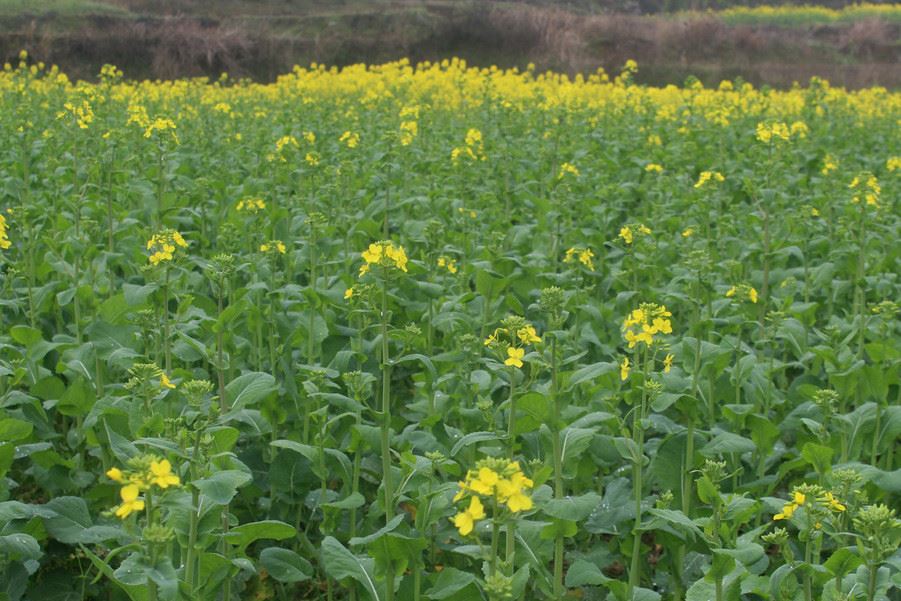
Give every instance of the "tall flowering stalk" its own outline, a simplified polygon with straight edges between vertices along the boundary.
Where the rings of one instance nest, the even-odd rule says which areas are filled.
[[[622,328],[623,336],[633,354],[634,365],[641,365],[642,370],[640,403],[632,409],[633,420],[632,437],[636,447],[635,459],[633,465],[633,496],[635,507],[635,519],[633,531],[633,544],[629,577],[629,597],[640,584],[640,569],[641,523],[642,515],[641,506],[643,486],[644,427],[650,394],[659,392],[660,385],[650,377],[655,364],[656,352],[663,342],[663,336],[672,333],[671,314],[664,306],[651,303],[643,303],[626,317]],[[621,363],[621,379],[626,382],[629,378],[633,363],[626,356]],[[673,356],[667,354],[663,361],[663,371],[668,372],[672,366]]]
[[[477,528],[480,522],[490,519],[491,529],[491,544],[486,558],[489,566],[484,584],[489,600],[509,599],[512,591],[512,571],[511,554],[508,548],[505,563],[509,564],[510,574],[503,574],[499,567],[499,529],[506,524],[507,533],[514,532],[514,523],[517,515],[533,508],[533,502],[530,492],[534,485],[533,481],[524,474],[518,462],[502,458],[486,458],[476,463],[475,469],[468,470],[464,480],[459,482],[459,488],[453,500],[460,509],[451,520],[461,536],[475,536],[481,547],[481,542]]]
[[[509,389],[507,431],[509,457],[511,461],[515,454],[516,395],[515,397],[517,371],[524,366],[523,360],[528,346],[542,341],[534,326],[521,317],[517,316],[510,316],[503,320],[501,327],[497,328],[483,343],[490,348],[503,360],[504,365],[508,367]],[[513,524],[508,524],[506,534],[506,561],[512,570],[515,548],[515,533]]]
[[[169,299],[170,263],[175,259],[177,250],[187,248],[188,244],[179,232],[173,230],[165,229],[153,235],[146,245],[146,249],[151,253],[148,258],[150,266],[162,268],[163,274],[163,280],[162,289],[163,293],[162,316],[162,321],[164,357],[164,368],[167,372],[171,370],[171,352],[169,311],[168,307]]]
[[[379,278],[381,286],[379,315],[381,346],[380,358],[382,391],[381,440],[382,469],[385,518],[386,526],[396,514],[393,499],[394,493],[392,485],[390,443],[391,413],[391,389],[390,385],[391,369],[388,332],[389,317],[388,310],[388,288],[392,273],[399,271],[406,274],[408,259],[404,248],[389,241],[381,241],[370,244],[368,248],[361,253],[364,262],[359,271],[360,278],[371,275]],[[386,569],[386,601],[392,601],[394,597],[394,586],[395,576],[393,563],[389,559]]]

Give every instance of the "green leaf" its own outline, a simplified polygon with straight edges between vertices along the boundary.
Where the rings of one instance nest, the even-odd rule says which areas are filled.
[[[601,362],[583,367],[573,372],[569,378],[569,386],[574,387],[583,383],[598,379],[602,376],[618,371],[619,367],[616,363],[608,362]]]
[[[0,536],[0,554],[4,555],[8,559],[13,561],[38,560],[43,554],[37,540],[33,537],[27,534],[21,533],[17,533],[3,536]]]
[[[275,547],[268,547],[260,553],[260,563],[276,581],[287,583],[295,583],[310,579],[313,575],[313,569],[310,563],[292,550]]]
[[[830,447],[811,442],[803,444],[801,451],[801,455],[814,469],[818,474],[823,475],[828,474],[831,470],[831,463],[834,450]]]
[[[210,477],[193,481],[192,484],[205,496],[212,502],[219,505],[224,505],[230,503],[239,488],[251,482],[252,476],[243,471],[235,470],[225,470],[214,473]]]
[[[604,575],[599,567],[583,559],[576,559],[568,570],[565,579],[565,585],[569,588],[573,588],[583,586],[602,586],[608,583],[611,579]]]
[[[462,571],[452,567],[445,567],[439,574],[432,587],[425,592],[425,596],[430,599],[437,600],[445,599],[452,596],[467,587],[476,582],[475,576],[470,573]]]
[[[273,540],[282,540],[291,538],[296,535],[296,529],[292,526],[284,522],[273,520],[267,520],[265,521],[251,522],[234,527],[229,531],[228,542],[237,548],[239,553],[243,553],[247,546],[256,541],[262,539]]]
[[[234,409],[256,404],[269,395],[278,390],[274,377],[269,374],[260,372],[250,372],[240,376],[228,384],[225,389],[228,407]]]
[[[572,497],[567,497],[560,499],[552,499],[545,503],[542,509],[548,515],[555,518],[574,521],[578,522],[588,517],[598,506],[602,500],[601,496],[593,492],[589,492],[583,495]]]
[[[375,532],[365,537],[354,537],[348,541],[351,546],[356,546],[369,544],[396,529],[398,525],[402,522],[404,518],[403,514],[400,514],[391,519],[387,524]]]
[[[328,575],[337,580],[353,579],[362,585],[372,601],[380,601],[381,598],[376,587],[374,578],[372,574],[372,559],[356,557],[336,539],[327,535],[323,540],[321,546],[322,560],[321,564]]]
[[[733,453],[741,454],[755,451],[757,447],[753,441],[744,437],[728,432],[721,432],[700,449],[701,454],[707,456],[714,456]]]
[[[22,440],[28,438],[31,434],[33,430],[33,424],[22,420],[11,418],[0,419],[0,441],[5,441],[12,442]]]
[[[850,574],[860,566],[864,562],[857,553],[846,547],[838,547],[831,555],[823,564],[823,565],[833,577]]]
[[[361,507],[365,504],[365,498],[360,493],[356,492],[343,499],[335,502],[325,503],[321,505],[337,509],[353,509]]]
[[[462,448],[478,442],[489,441],[499,441],[504,439],[506,437],[501,437],[492,432],[485,432],[473,432],[465,435],[455,443],[450,452],[451,457],[455,456]]]

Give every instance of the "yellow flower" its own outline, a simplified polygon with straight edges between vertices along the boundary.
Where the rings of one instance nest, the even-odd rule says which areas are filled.
[[[345,289],[344,296],[344,300],[347,300],[352,298],[354,294],[354,290],[353,287],[352,287]]]
[[[506,503],[508,508],[515,513],[531,509],[534,506],[531,497],[521,492],[516,492],[509,497]]]
[[[110,479],[118,483],[124,483],[124,475],[120,468],[113,467],[106,472],[106,476]]]
[[[153,265],[157,265],[162,262],[166,261],[170,261],[174,259],[174,253],[177,247],[186,248],[188,244],[179,232],[167,229],[153,235],[146,245],[147,250],[153,251],[148,258],[149,262]]]
[[[527,344],[541,342],[541,338],[537,334],[536,330],[532,325],[528,325],[524,327],[517,330],[517,336],[523,344]]]
[[[380,241],[369,245],[368,249],[361,253],[361,257],[364,259],[365,263],[360,270],[360,276],[369,272],[370,265],[375,264],[390,267],[394,267],[406,273],[408,260],[403,246],[395,246],[393,242],[389,241]]]
[[[649,173],[661,173],[665,170],[660,164],[650,163],[645,166],[645,171]]]
[[[650,347],[654,342],[654,336],[658,334],[672,334],[671,322],[669,318],[671,314],[665,306],[648,303],[643,303],[639,308],[632,311],[625,319],[622,328],[624,337],[630,349],[635,347],[639,343],[644,343]]]
[[[758,301],[758,293],[755,288],[751,287],[750,286],[748,293],[749,299],[752,303],[756,304]]]
[[[669,373],[672,367],[674,356],[671,354],[667,354],[664,360],[664,373]]]
[[[160,373],[160,384],[161,388],[168,389],[173,389],[177,387],[173,384],[172,384],[166,373]]]
[[[160,461],[152,461],[150,465],[150,482],[163,489],[173,486],[177,486],[181,483],[178,475],[172,473],[169,460],[164,459]]]
[[[478,497],[474,496],[470,499],[470,505],[466,510],[455,515],[452,520],[461,535],[465,536],[471,533],[476,522],[486,517],[482,503]]]
[[[523,367],[522,357],[523,358],[526,351],[522,348],[518,348],[511,346],[507,348],[507,353],[508,357],[504,363],[507,366],[513,366],[519,368]]]
[[[562,180],[567,174],[572,175],[576,177],[580,177],[580,172],[576,166],[568,162],[561,163],[560,169],[557,176],[558,180]]]
[[[687,238],[692,236],[693,234],[694,236],[695,231],[693,227],[687,227],[681,234],[683,238]]]
[[[10,240],[8,239],[8,235],[7,231],[8,227],[7,222],[5,216],[0,215],[0,249],[6,249],[10,248],[11,244]]]
[[[826,492],[824,495],[823,501],[827,506],[831,510],[835,512],[842,512],[846,511],[846,506],[839,502],[834,496],[832,492]]]
[[[823,160],[823,166],[821,170],[821,175],[827,175],[838,168],[838,161],[831,155],[827,154]]]
[[[452,274],[456,274],[458,270],[455,259],[445,256],[440,256],[437,260],[438,267],[448,269],[446,270]]]
[[[630,364],[628,357],[624,357],[622,362],[620,365],[620,372],[621,380],[623,381],[627,380],[631,369]]]
[[[720,183],[725,180],[724,176],[720,173],[715,171],[705,171],[701,172],[697,181],[693,187],[697,189],[704,187],[707,183],[712,181],[715,182]]]
[[[359,143],[360,138],[359,134],[349,131],[345,131],[339,139],[339,142],[345,143],[347,147],[352,149],[357,147]]]
[[[634,240],[632,230],[627,225],[621,228],[619,233],[619,237],[627,244],[632,244]]]
[[[143,510],[145,505],[143,500],[138,500],[139,490],[138,486],[129,483],[120,490],[120,496],[122,500],[122,504],[115,510],[115,515],[121,519],[125,519],[133,512]]]

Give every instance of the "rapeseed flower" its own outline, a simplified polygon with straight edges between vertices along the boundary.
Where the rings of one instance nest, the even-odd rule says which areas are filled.
[[[629,314],[624,321],[622,329],[624,337],[628,344],[628,348],[634,348],[638,343],[643,343],[648,347],[653,345],[659,335],[672,333],[671,314],[664,306],[651,303],[643,303]]]
[[[256,213],[266,208],[266,204],[264,200],[260,198],[247,198],[239,201],[236,206],[236,211],[243,212]]]
[[[699,189],[711,182],[720,183],[724,182],[725,178],[722,174],[716,171],[704,171],[699,174],[698,180],[694,185],[694,189]]]
[[[875,175],[868,172],[864,172],[854,178],[848,187],[852,190],[852,203],[857,204],[864,202],[868,206],[872,206],[879,208],[879,201],[881,193],[881,187]]]
[[[5,250],[11,248],[11,242],[8,237],[8,226],[6,218],[4,215],[0,214],[0,248]]]
[[[140,493],[138,486],[130,484],[123,487],[120,491],[120,497],[122,502],[114,511],[115,515],[123,520],[134,512],[141,511],[145,508],[144,500],[138,498]]]
[[[590,248],[576,247],[571,247],[566,252],[563,261],[565,263],[570,263],[577,259],[584,266],[590,270],[594,271],[594,266],[593,259],[595,256],[593,252]]]
[[[489,506],[507,510],[513,514],[530,510],[534,505],[529,491],[533,488],[534,484],[522,471],[518,462],[500,458],[487,458],[478,462],[475,468],[468,471],[464,480],[458,483],[460,487],[452,502],[456,503],[469,497],[469,503],[466,509],[459,512],[451,519],[461,535],[465,536],[471,533],[477,522],[487,517],[482,499],[491,501]]]
[[[365,262],[360,268],[359,275],[362,276],[369,272],[372,265],[378,265],[397,269],[404,272],[408,272],[407,265],[408,261],[407,256],[403,247],[395,244],[391,241],[380,241],[371,244],[361,255]]]
[[[167,229],[153,235],[146,245],[146,249],[152,252],[149,257],[149,262],[153,265],[157,265],[163,262],[174,260],[174,254],[178,248],[187,248],[188,244],[178,231]]]

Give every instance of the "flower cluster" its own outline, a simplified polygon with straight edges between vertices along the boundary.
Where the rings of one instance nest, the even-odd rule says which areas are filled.
[[[534,326],[519,316],[510,316],[503,320],[501,327],[495,329],[493,333],[486,338],[484,342],[485,346],[493,347],[505,357],[504,364],[511,367],[522,368],[524,364],[522,360],[525,355],[525,349],[527,345],[542,342]]]
[[[773,141],[786,141],[790,140],[792,136],[799,138],[805,138],[810,129],[804,122],[798,121],[789,126],[783,122],[773,122],[769,123],[761,122],[757,124],[756,131],[756,137],[758,141],[769,144]]]
[[[886,169],[890,172],[901,171],[901,156],[894,156],[887,159],[886,164]]]
[[[77,106],[70,102],[64,103],[64,110],[57,113],[57,119],[61,119],[69,115],[73,118],[78,128],[83,130],[88,129],[94,118],[94,113],[90,104],[87,100],[83,100],[81,105]]]
[[[580,173],[579,169],[574,165],[568,162],[563,162],[560,167],[557,177],[558,180],[562,180],[566,175],[571,175],[575,177],[579,177]]]
[[[746,284],[738,284],[740,285],[731,286],[724,295],[728,298],[733,298],[737,300],[746,300],[755,304],[758,302],[758,291],[753,287]]]
[[[146,245],[147,250],[152,251],[148,261],[153,265],[157,265],[162,262],[167,261],[171,261],[174,257],[174,253],[177,247],[186,248],[188,245],[180,233],[176,231],[167,229],[153,235]]]
[[[361,277],[370,271],[371,265],[378,265],[395,268],[407,273],[407,265],[408,259],[403,247],[399,245],[395,245],[392,241],[379,241],[369,245],[368,249],[362,252],[361,255],[365,262],[360,268],[359,275]]]
[[[639,223],[637,224],[629,224],[624,226],[620,229],[618,237],[622,239],[626,245],[632,245],[636,237],[640,237],[649,235],[653,232],[643,224]]]
[[[419,106],[412,106],[410,107],[404,107],[400,112],[401,122],[399,128],[399,141],[402,146],[409,146],[418,134],[418,128]]]
[[[8,226],[5,215],[0,214],[0,248],[5,250],[10,248],[11,243],[8,237]]]
[[[645,171],[649,173],[662,173],[664,170],[663,166],[655,163],[648,163],[645,167]]]
[[[437,258],[437,267],[445,269],[452,274],[456,274],[458,271],[458,267],[456,261],[454,258],[443,255]]]
[[[247,198],[239,201],[236,206],[236,210],[240,212],[256,213],[266,208],[266,202],[260,198]]]
[[[624,337],[630,349],[634,348],[638,343],[642,342],[649,347],[655,343],[655,336],[673,333],[670,320],[671,314],[664,306],[651,303],[642,303],[639,308],[632,311],[625,319],[622,329]]]
[[[879,207],[879,200],[881,193],[881,188],[877,179],[873,174],[866,172],[855,177],[849,185],[849,187],[853,192],[852,203],[857,204],[863,201],[869,206]]]
[[[360,139],[360,135],[357,133],[349,131],[345,131],[339,138],[339,142],[345,144],[348,148],[353,149],[357,147],[359,143]]]
[[[122,519],[127,518],[131,513],[144,510],[145,501],[140,498],[141,493],[151,491],[154,487],[162,490],[181,485],[180,477],[173,472],[171,463],[166,459],[162,459],[154,455],[144,455],[129,460],[126,470],[114,467],[106,472],[106,476],[111,480],[122,485],[120,492],[121,503],[114,511],[115,515]]]
[[[451,158],[454,165],[458,165],[461,158],[465,158],[470,161],[483,161],[487,160],[487,156],[484,151],[482,134],[480,130],[471,128],[467,132],[464,146],[454,148],[451,153]]]
[[[805,507],[814,519],[814,527],[818,529],[821,525],[819,519],[830,513],[840,513],[846,511],[846,506],[837,499],[832,492],[827,491],[816,485],[800,485],[793,490],[790,501],[783,505],[782,511],[773,516],[773,521],[790,520],[798,509]]]
[[[259,251],[263,253],[273,253],[286,254],[286,247],[284,243],[280,240],[271,240],[260,245]]]
[[[831,155],[827,154],[823,159],[823,165],[821,169],[821,175],[827,175],[831,172],[837,169],[839,165],[837,160]]]
[[[490,506],[500,508],[504,506],[512,513],[527,511],[533,507],[533,502],[529,492],[535,484],[522,471],[518,462],[500,458],[486,458],[476,463],[476,468],[468,471],[464,481],[459,482],[459,490],[452,501],[456,503],[469,496],[469,503],[466,509],[457,513],[452,520],[461,535],[466,536],[472,532],[476,523],[486,517],[482,498],[491,501]]]
[[[156,132],[168,132],[175,144],[180,144],[179,139],[175,131],[177,127],[175,123],[172,119],[158,117],[146,127],[144,133],[144,138],[149,138]]]
[[[276,148],[276,152],[280,154],[287,148],[299,148],[299,142],[294,136],[290,135],[285,135],[278,139],[275,144]]]
[[[594,266],[593,259],[595,256],[592,250],[586,247],[571,247],[566,252],[563,261],[565,263],[571,263],[578,258],[579,262],[590,270],[594,271]]]
[[[694,185],[695,190],[705,187],[709,182],[720,183],[724,182],[725,178],[722,174],[716,171],[704,171],[699,174],[698,180]]]

